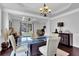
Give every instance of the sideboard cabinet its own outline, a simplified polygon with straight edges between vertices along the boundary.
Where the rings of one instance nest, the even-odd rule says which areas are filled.
[[[73,34],[71,33],[59,33],[60,38],[61,36],[60,44],[63,44],[69,46],[73,46]]]

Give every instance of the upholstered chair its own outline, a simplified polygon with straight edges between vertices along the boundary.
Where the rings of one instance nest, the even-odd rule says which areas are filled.
[[[21,53],[23,52],[26,53],[28,49],[27,50],[27,45],[26,48],[23,46],[16,46],[15,40],[13,35],[9,35],[8,38],[11,42],[13,50],[11,54],[11,56],[16,56]]]
[[[46,45],[47,46],[43,46],[39,48],[39,50],[43,55],[48,56],[53,56],[57,55],[57,51],[59,42],[60,41],[60,37],[57,36],[59,35],[54,33],[52,36],[48,37]]]

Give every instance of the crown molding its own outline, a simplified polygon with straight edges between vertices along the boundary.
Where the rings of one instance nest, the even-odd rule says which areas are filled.
[[[68,5],[63,8],[62,8],[59,10],[54,13],[59,13],[63,11],[68,9],[72,4],[73,3],[69,3]]]
[[[74,13],[79,12],[79,8],[73,10],[62,14],[52,18],[49,19],[52,20],[62,17],[70,15]]]
[[[27,12],[23,12],[10,9],[4,8],[3,7],[3,11],[6,12],[10,13],[16,15],[14,14],[21,15],[33,17],[44,19],[49,19],[49,17],[45,17],[33,14]]]

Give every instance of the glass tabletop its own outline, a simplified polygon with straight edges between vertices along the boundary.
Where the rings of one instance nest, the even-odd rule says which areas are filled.
[[[29,44],[33,44],[45,41],[47,41],[47,37],[46,36],[42,36],[37,38],[33,38],[29,36],[21,36],[19,39],[19,44],[24,44],[28,43]]]

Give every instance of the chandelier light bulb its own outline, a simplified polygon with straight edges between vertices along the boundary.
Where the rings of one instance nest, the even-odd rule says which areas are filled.
[[[51,9],[47,10],[50,12],[48,13],[51,13]]]
[[[44,9],[40,8],[40,12],[41,11]]]
[[[46,9],[48,9],[48,6],[45,6],[47,7],[43,7]]]

